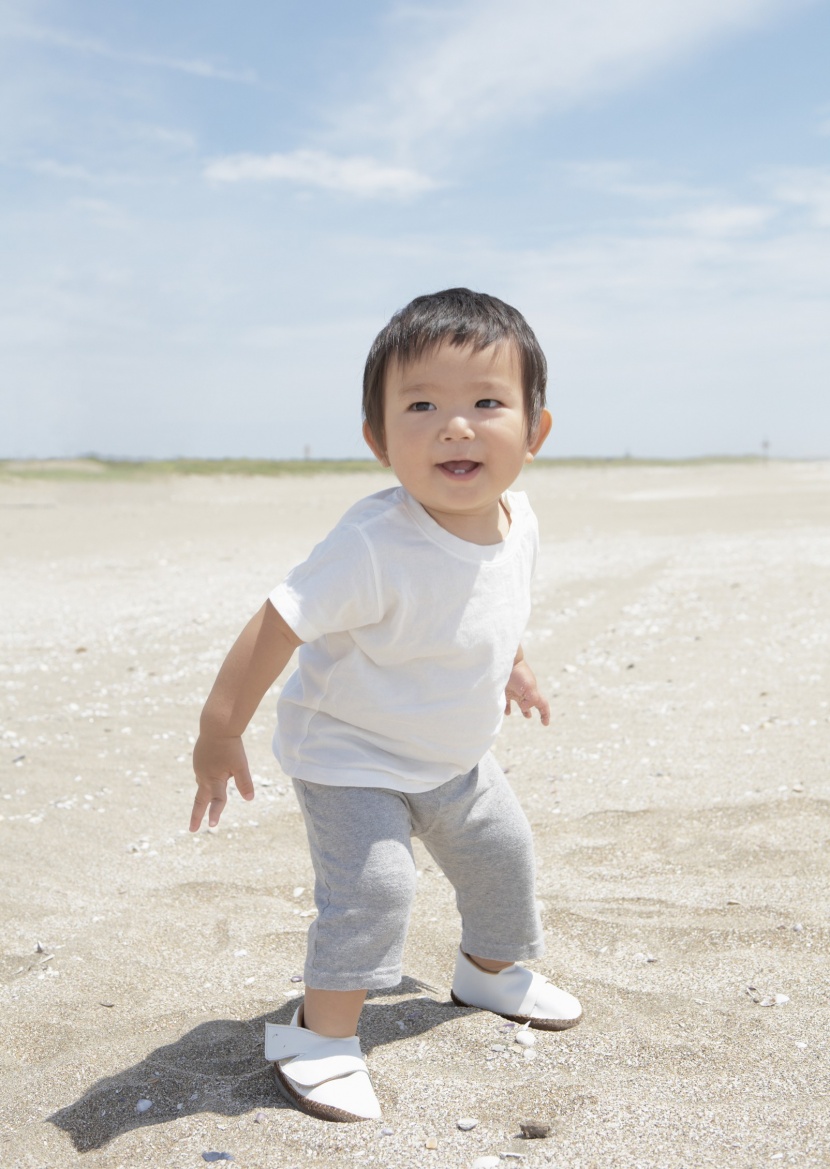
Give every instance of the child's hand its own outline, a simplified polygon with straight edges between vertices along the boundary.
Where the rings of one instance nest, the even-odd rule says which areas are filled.
[[[535,676],[526,661],[522,659],[514,664],[505,691],[506,702],[505,715],[511,715],[511,702],[516,702],[524,717],[529,719],[533,708],[538,709],[542,724],[548,726],[550,719],[550,708],[548,702],[539,690]]]
[[[189,827],[191,832],[197,832],[207,811],[209,827],[215,827],[218,823],[227,801],[227,783],[230,778],[234,779],[237,789],[245,800],[254,799],[254,789],[241,736],[223,738],[200,735],[194,748],[193,763],[198,789],[194,802]]]

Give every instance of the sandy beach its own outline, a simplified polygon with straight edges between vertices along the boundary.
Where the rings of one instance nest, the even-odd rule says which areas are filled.
[[[539,516],[543,547],[525,650],[552,702],[551,727],[507,718],[496,751],[534,826],[548,954],[535,967],[581,998],[585,1020],[571,1032],[538,1035],[531,1059],[498,1017],[453,1007],[448,993],[459,929],[451,887],[417,842],[420,882],[401,986],[369,997],[360,1034],[385,1117],[359,1125],[325,1125],[289,1109],[277,1095],[261,1050],[264,1021],[288,1022],[299,994],[312,882],[301,816],[270,751],[275,693],[266,698],[246,738],[258,792],[250,805],[234,795],[218,831],[186,832],[193,791],[190,754],[201,705],[231,641],[271,588],[355,499],[392,482],[382,473],[268,477],[0,473],[1,854],[0,1166],[16,1169],[195,1167],[226,1152],[241,1169],[320,1169],[369,1164],[397,1169],[467,1169],[477,1162],[579,1169],[750,1169],[830,1163],[830,463],[714,463],[535,466],[522,480]],[[526,1119],[551,1126],[546,1140],[520,1137]],[[479,1120],[469,1132],[456,1127],[462,1116]]]

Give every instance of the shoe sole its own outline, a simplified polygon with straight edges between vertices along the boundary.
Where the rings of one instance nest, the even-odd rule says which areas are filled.
[[[503,1012],[496,1011],[491,1008],[481,1007],[463,1001],[451,990],[451,999],[456,1006],[468,1009],[488,1010],[510,1021],[522,1024],[529,1024],[531,1028],[548,1031],[564,1031],[577,1025],[582,1019],[582,1013],[574,1019],[562,1020],[542,1019],[526,1016],[507,1014]]]
[[[279,1064],[275,1062],[271,1065],[277,1089],[283,1098],[296,1109],[318,1119],[327,1121],[348,1123],[364,1121],[370,1119],[331,1106],[308,1100],[297,1092],[280,1069]]]

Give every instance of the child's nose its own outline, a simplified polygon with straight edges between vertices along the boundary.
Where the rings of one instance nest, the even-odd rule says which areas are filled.
[[[442,438],[446,441],[456,441],[460,439],[470,439],[474,437],[473,429],[470,420],[463,415],[453,415],[446,420],[442,432]]]

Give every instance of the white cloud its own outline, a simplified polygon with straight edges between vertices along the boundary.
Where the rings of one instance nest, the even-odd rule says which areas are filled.
[[[772,228],[774,220],[784,212],[800,209],[811,227],[830,227],[830,168],[769,168],[748,177],[760,201],[746,202],[731,198],[729,193],[712,186],[696,186],[675,181],[671,175],[654,179],[641,177],[635,164],[622,161],[599,160],[592,162],[567,163],[562,166],[562,173],[578,188],[587,189],[607,197],[631,198],[654,210],[665,211],[665,205],[670,205],[666,214],[637,221],[635,235],[646,229],[704,238],[729,237],[750,235]]]
[[[299,150],[286,154],[275,153],[268,155],[239,154],[213,160],[205,169],[205,177],[214,182],[285,181],[337,191],[362,197],[392,196],[403,197],[417,195],[434,188],[437,184],[426,175],[406,167],[389,165],[365,156],[338,157],[319,150]]]
[[[66,164],[50,159],[42,159],[31,163],[31,169],[36,172],[54,178],[93,183],[99,181],[99,177],[94,174],[85,167],[77,164]]]
[[[578,187],[608,195],[617,195],[647,203],[690,200],[698,201],[703,198],[712,197],[713,191],[664,178],[654,179],[644,178],[638,175],[633,164],[624,161],[610,160],[601,160],[589,162],[567,163],[561,168],[569,180]]]
[[[1,435],[2,453],[75,454],[92,448],[124,455],[189,453],[300,456],[307,441],[318,455],[360,455],[359,376],[369,343],[384,319],[414,293],[460,281],[501,295],[523,311],[541,338],[551,365],[551,404],[557,422],[549,453],[678,455],[756,449],[766,435],[776,454],[829,455],[830,402],[825,390],[830,344],[826,323],[830,286],[830,233],[779,217],[775,233],[704,237],[679,228],[631,237],[620,231],[568,237],[544,247],[516,250],[480,236],[414,230],[404,235],[309,233],[288,241],[280,266],[261,245],[268,223],[235,216],[234,235],[217,251],[212,220],[161,224],[154,247],[142,225],[108,236],[107,269],[58,253],[63,272],[55,279],[53,255],[38,271],[21,258],[0,293],[6,354],[5,379],[14,390],[21,426]],[[100,254],[100,234],[67,217],[59,233],[73,239],[79,258]],[[243,271],[248,293],[240,298],[240,254],[258,258]],[[111,410],[113,384],[119,386],[119,410]],[[275,417],[279,427],[261,426],[258,420]]]
[[[775,214],[775,209],[767,206],[720,203],[713,203],[704,205],[673,215],[670,221],[672,225],[698,235],[714,237],[744,235],[756,232],[768,225]]]
[[[137,124],[134,129],[136,137],[179,152],[192,152],[196,147],[196,140],[193,134],[186,131],[155,125]]]
[[[393,36],[376,75],[369,79],[372,97],[330,113],[329,151],[306,149],[287,154],[235,155],[213,161],[205,172],[213,181],[284,180],[365,196],[420,194],[438,185],[423,172],[446,161],[447,153],[466,135],[486,133],[511,121],[526,121],[546,110],[566,108],[595,95],[631,84],[642,76],[700,48],[707,41],[770,18],[775,13],[812,0],[620,0],[515,0],[506,7],[502,0],[460,0],[454,6],[440,10],[400,7],[390,23]],[[622,172],[615,177],[617,193],[644,200],[670,199],[686,193],[676,187],[626,183]],[[398,165],[361,154],[339,156],[345,145],[378,143],[377,155]]]
[[[464,0],[438,18],[416,24],[401,9],[385,64],[371,84],[376,97],[338,113],[334,119],[337,133],[348,139],[383,139],[403,157],[431,146],[445,146],[470,133],[548,109],[568,107],[598,93],[612,91],[699,48],[706,41],[755,24],[810,0],[639,0],[515,0],[507,5],[501,0]],[[399,27],[409,18],[412,36]]]
[[[241,84],[257,84],[258,79],[254,71],[248,69],[238,70],[225,67],[203,59],[185,59],[118,49],[97,38],[87,38],[59,29],[43,26],[19,25],[3,29],[5,35],[19,39],[42,43],[80,53],[151,67],[167,69],[203,78],[233,82]]]
[[[789,168],[773,172],[770,176],[774,195],[783,203],[805,208],[811,216],[816,226],[824,228],[830,227],[830,167],[820,168],[800,167],[802,168]]]
[[[82,164],[62,162],[51,158],[41,158],[24,163],[25,168],[37,174],[62,181],[88,184],[98,186],[113,186],[146,182],[146,177],[126,171],[119,172],[111,171],[93,171]]]

